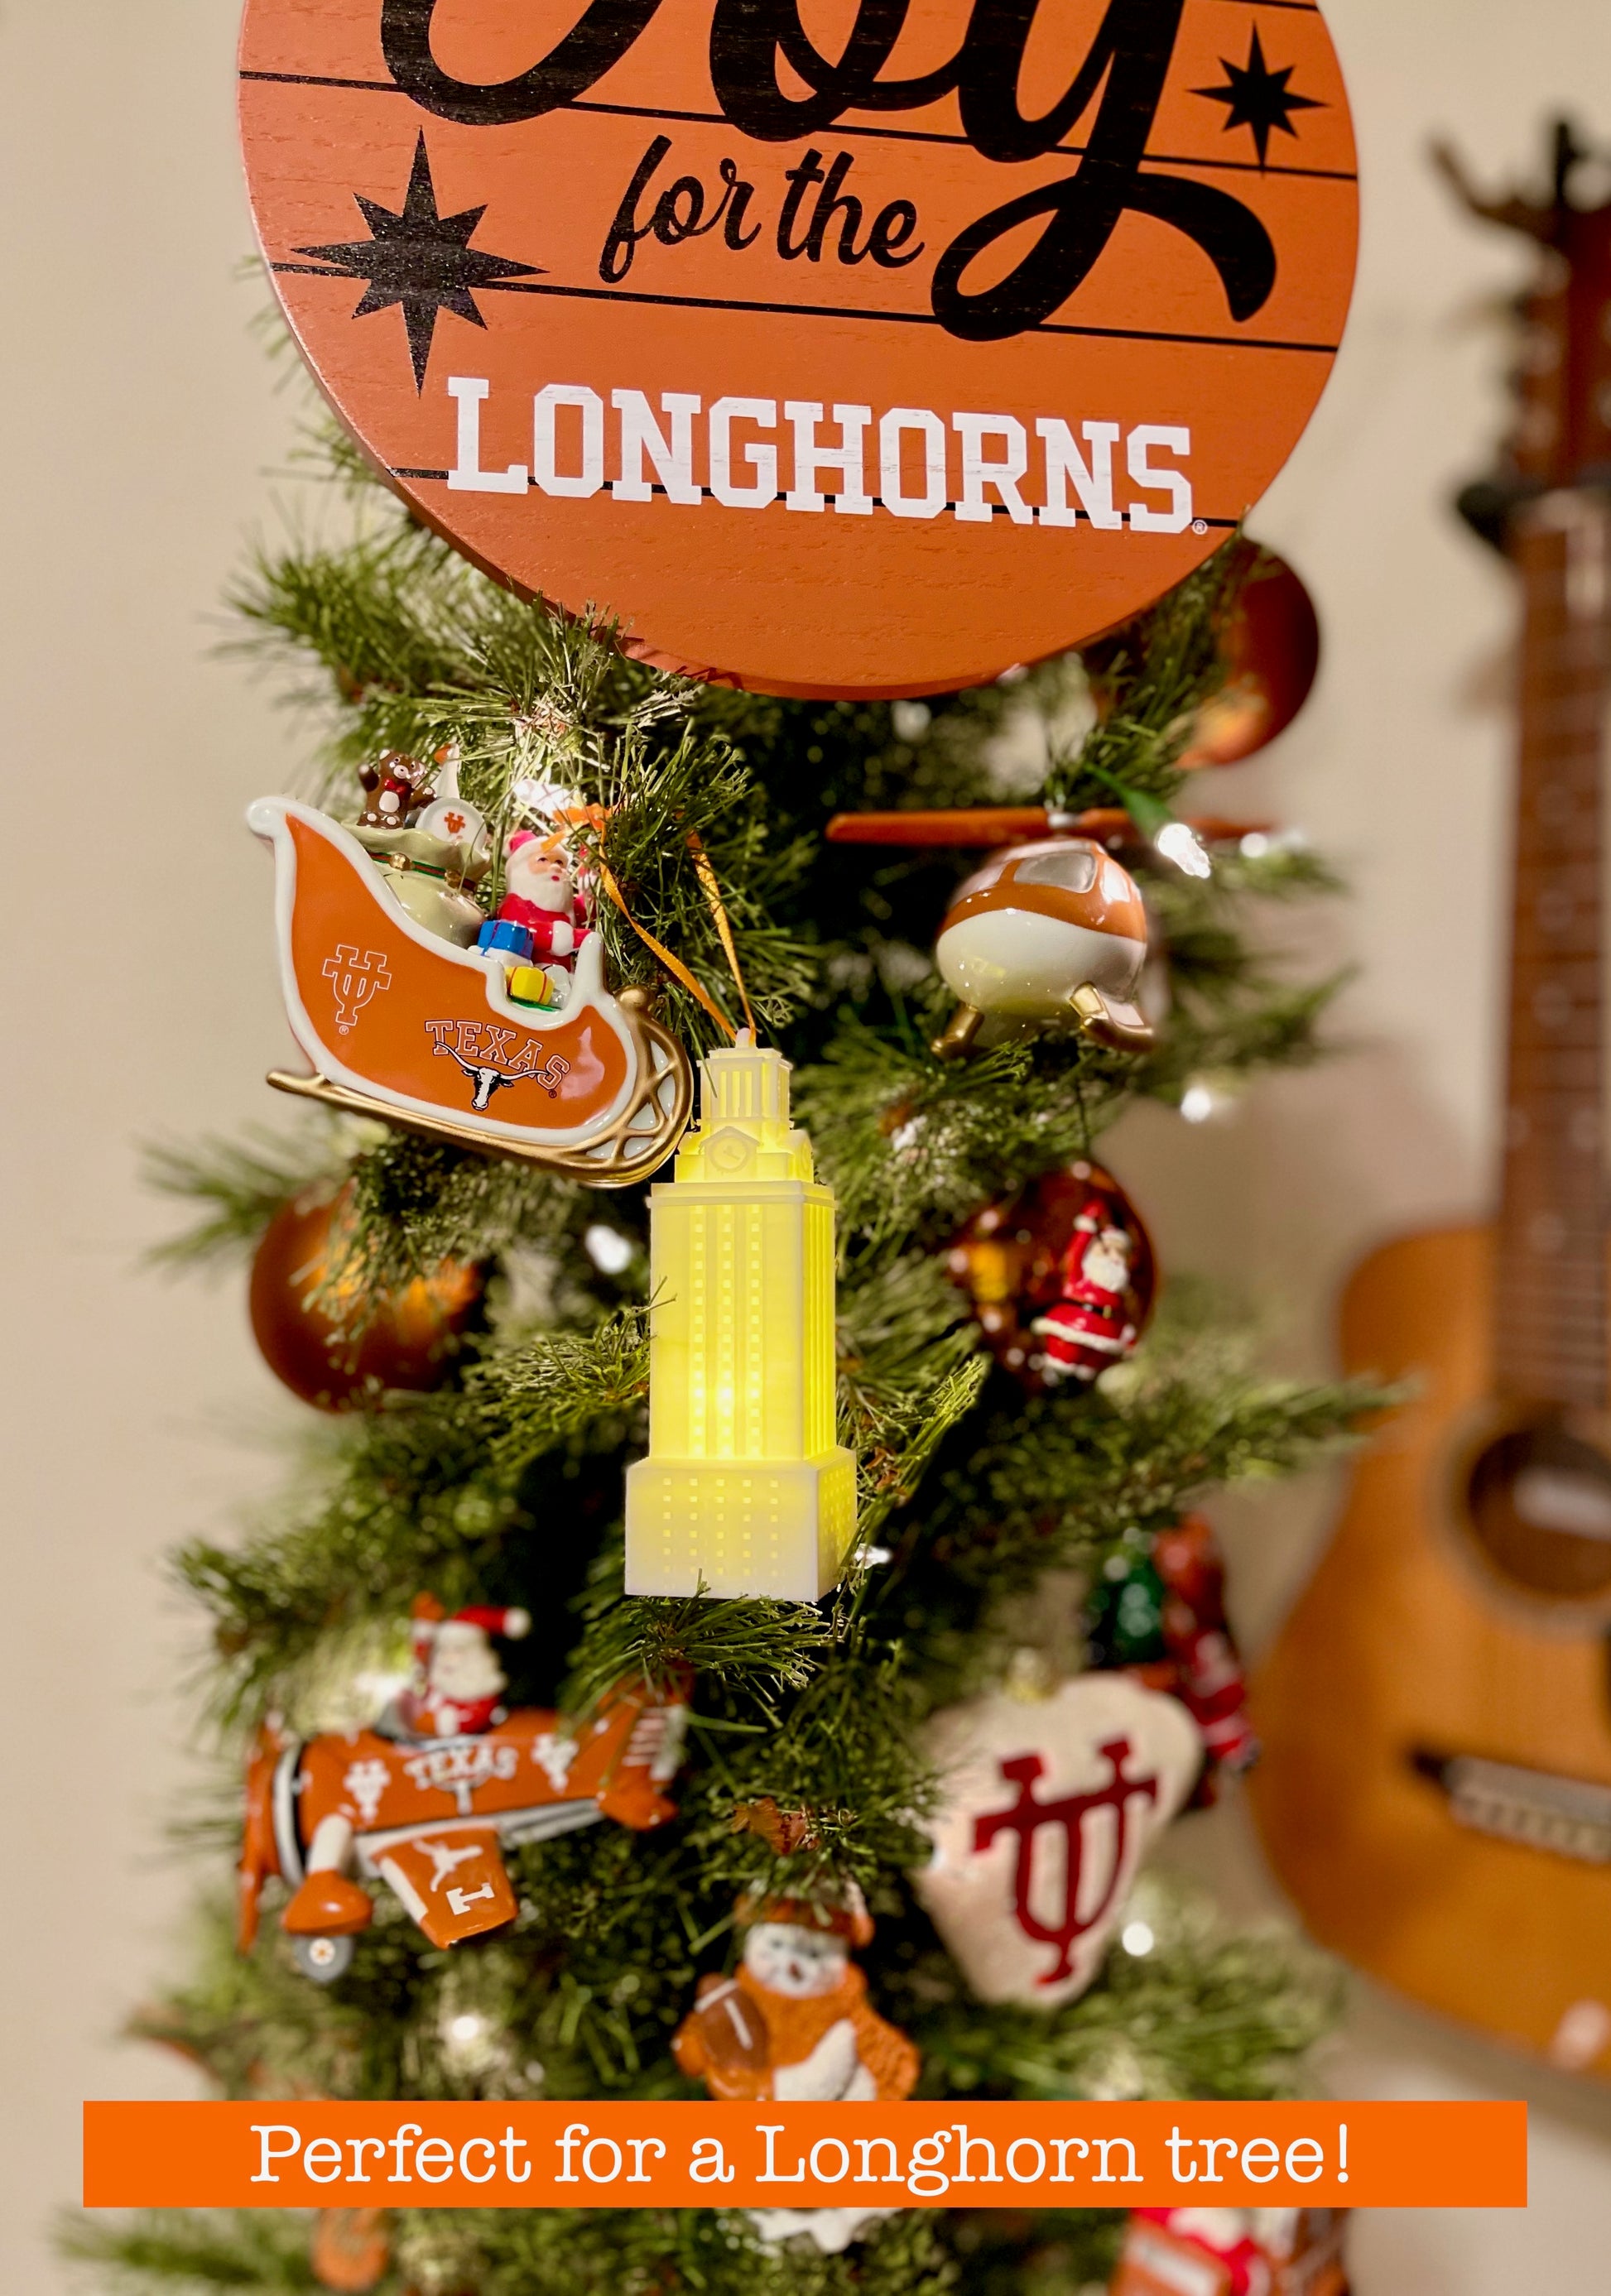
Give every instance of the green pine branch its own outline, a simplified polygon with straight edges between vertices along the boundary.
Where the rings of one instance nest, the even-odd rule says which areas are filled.
[[[227,2213],[146,2211],[121,2223],[86,2218],[72,2218],[62,2226],[58,2244],[66,2257],[109,2271],[114,2284],[131,2289],[260,2292],[260,2296],[303,2296],[320,2288],[309,2259],[310,2220],[305,2213],[242,2210]]]

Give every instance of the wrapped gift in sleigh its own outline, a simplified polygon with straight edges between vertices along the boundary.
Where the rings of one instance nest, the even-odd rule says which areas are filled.
[[[686,1054],[664,1029],[604,989],[601,937],[590,933],[581,944],[564,1008],[550,1014],[512,1001],[500,967],[420,927],[391,897],[364,846],[325,814],[288,799],[267,798],[249,808],[248,825],[275,851],[277,936],[288,1019],[315,1073],[270,1072],[275,1086],[432,1137],[538,1164],[598,1186],[626,1185],[653,1172],[671,1152],[688,1121],[693,1078]]]

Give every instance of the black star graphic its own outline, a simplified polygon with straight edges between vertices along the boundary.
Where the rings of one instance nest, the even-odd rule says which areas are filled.
[[[1240,68],[1221,56],[1221,65],[1228,77],[1226,83],[1217,87],[1194,89],[1191,93],[1228,105],[1225,132],[1245,125],[1253,134],[1261,169],[1267,164],[1268,146],[1272,128],[1295,137],[1297,131],[1291,126],[1290,114],[1301,110],[1326,108],[1323,102],[1290,92],[1287,84],[1295,67],[1290,66],[1273,71],[1267,67],[1257,27],[1253,27],[1247,62]]]
[[[445,217],[438,210],[423,132],[419,135],[403,208],[398,214],[359,194],[354,195],[372,235],[363,242],[299,248],[297,253],[320,259],[368,283],[353,314],[354,318],[401,305],[417,391],[423,390],[438,314],[445,309],[483,328],[486,324],[471,292],[516,276],[532,275],[540,268],[471,249],[468,242],[486,211],[483,205]]]

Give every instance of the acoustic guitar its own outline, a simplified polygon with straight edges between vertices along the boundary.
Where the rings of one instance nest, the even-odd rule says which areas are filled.
[[[1441,162],[1473,210],[1538,242],[1538,276],[1525,302],[1519,422],[1500,478],[1466,490],[1461,510],[1515,566],[1523,601],[1520,718],[1501,1194],[1496,1223],[1419,1234],[1379,1249],[1352,1276],[1342,1310],[1346,1365],[1413,1382],[1413,1398],[1385,1425],[1357,1469],[1341,1527],[1253,1685],[1254,1719],[1267,1751],[1249,1785],[1256,1821],[1277,1874],[1318,1939],[1376,1978],[1431,2007],[1570,2068],[1611,2078],[1611,1354],[1608,1344],[1602,904],[1604,725],[1611,667],[1611,207],[1579,208],[1571,196],[1582,154],[1560,128],[1549,199],[1480,200],[1448,154]]]

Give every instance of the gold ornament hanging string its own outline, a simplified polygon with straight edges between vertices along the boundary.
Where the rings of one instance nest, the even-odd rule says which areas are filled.
[[[600,857],[595,863],[600,884],[629,926],[685,989],[691,994],[730,1040],[736,1041],[737,1030],[691,970],[631,914],[612,873]],[[737,990],[746,1026],[754,1037],[755,1023],[736,951],[730,922],[712,865],[696,833],[689,832],[686,841],[695,860],[696,872]]]
[[[750,1035],[754,1041],[758,1035],[728,918],[714,869],[697,833],[689,832],[686,840],[719,939],[730,969]]]

